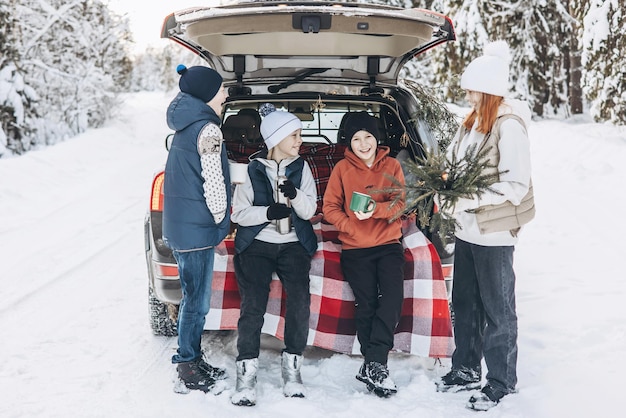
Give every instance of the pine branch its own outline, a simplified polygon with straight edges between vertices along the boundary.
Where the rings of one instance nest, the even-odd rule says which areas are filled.
[[[419,119],[423,121],[429,128],[432,132],[439,146],[439,150],[444,153],[460,124],[458,116],[449,110],[443,102],[437,99],[438,95],[433,89],[424,86],[412,80],[405,79],[404,84],[413,94],[417,100],[419,105]]]
[[[389,176],[394,185],[383,190],[383,192],[395,194],[392,204],[404,196],[406,204],[404,211],[396,215],[392,221],[403,215],[416,215],[422,229],[428,228],[432,232],[437,231],[443,240],[459,225],[453,215],[456,204],[461,198],[468,199],[478,198],[488,191],[492,193],[501,194],[491,187],[504,172],[498,170],[487,158],[489,148],[484,149],[479,153],[475,155],[476,145],[472,145],[461,159],[453,152],[449,159],[445,154],[438,152],[426,152],[425,158],[415,161],[406,161],[405,167],[406,173],[405,178],[406,182],[404,186],[396,179]],[[435,209],[436,200],[439,207]]]

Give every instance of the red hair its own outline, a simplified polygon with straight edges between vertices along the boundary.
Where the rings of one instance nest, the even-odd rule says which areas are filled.
[[[502,96],[495,96],[490,94],[478,92],[481,96],[478,110],[474,109],[466,116],[463,122],[464,127],[469,131],[473,126],[478,117],[478,122],[477,131],[484,134],[488,133],[493,125],[498,115],[498,110],[504,99]]]

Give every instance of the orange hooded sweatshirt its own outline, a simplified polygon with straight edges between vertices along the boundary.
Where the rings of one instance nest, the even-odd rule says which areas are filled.
[[[349,149],[345,150],[345,158],[337,163],[332,172],[323,199],[323,211],[324,219],[335,226],[339,232],[339,237],[345,249],[367,248],[399,242],[401,235],[401,218],[389,223],[390,218],[404,210],[405,204],[404,200],[398,201],[395,205],[391,206],[395,194],[374,192],[389,187],[398,187],[386,176],[391,176],[404,185],[404,177],[400,164],[396,159],[389,157],[389,148],[385,146],[379,146],[373,163],[370,168]],[[362,221],[357,218],[353,211],[349,209],[351,196],[353,191],[369,194],[377,202],[372,217]]]

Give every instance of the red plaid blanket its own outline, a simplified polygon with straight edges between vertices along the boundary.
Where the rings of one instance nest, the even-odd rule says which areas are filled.
[[[414,218],[403,222],[403,243],[406,263],[404,289],[404,302],[401,319],[395,333],[394,350],[426,357],[450,357],[454,347],[446,290],[439,258],[434,247],[415,225]],[[318,249],[313,258],[310,272],[311,308],[308,344],[344,354],[360,354],[354,318],[354,296],[349,285],[343,278],[340,266],[341,245],[337,238],[337,230],[331,225],[320,222],[313,225],[318,238]],[[234,242],[226,239],[216,250],[211,306],[204,329],[213,330],[232,330],[237,328],[240,301],[233,266]],[[270,294],[262,332],[283,340],[285,301],[286,296],[276,275],[270,287]]]

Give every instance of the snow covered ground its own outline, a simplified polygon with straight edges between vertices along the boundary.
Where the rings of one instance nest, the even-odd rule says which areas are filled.
[[[449,369],[449,359],[436,365],[431,361],[407,355],[391,355],[390,370],[400,389],[391,399],[377,399],[354,378],[361,358],[312,349],[307,352],[302,374],[310,394],[306,399],[285,399],[280,388],[279,343],[264,338],[258,405],[250,409],[230,405],[229,390],[220,395],[193,393],[179,396],[172,391],[173,367],[169,360],[176,347],[176,339],[152,336],[148,323],[147,285],[142,228],[152,175],[167,159],[162,140],[168,132],[164,112],[172,95],[144,93],[129,95],[118,120],[52,147],[0,162],[0,417],[227,417],[476,417],[624,417],[622,394],[626,365],[626,276],[621,263],[626,256],[624,215],[626,170],[626,129],[593,123],[586,119],[535,122],[530,126],[537,217],[524,231],[516,251],[517,299],[519,322],[519,393],[506,397],[500,405],[484,414],[463,408],[470,394],[436,394],[434,380]],[[207,333],[204,345],[216,364],[227,367],[232,377],[236,350],[234,332]]]

